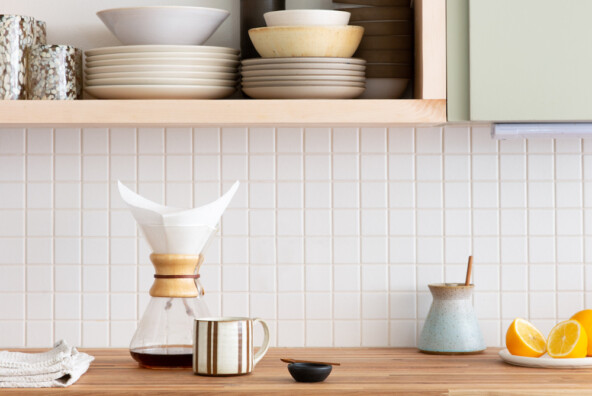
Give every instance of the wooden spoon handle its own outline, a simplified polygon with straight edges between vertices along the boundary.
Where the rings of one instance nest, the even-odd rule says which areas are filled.
[[[282,362],[289,363],[304,363],[319,364],[336,366],[340,366],[340,363],[330,362],[312,361],[306,360],[302,360],[287,358],[282,358],[280,359]]]
[[[471,255],[468,260],[467,271],[466,275],[465,286],[469,286],[471,278],[473,261],[473,256]]]

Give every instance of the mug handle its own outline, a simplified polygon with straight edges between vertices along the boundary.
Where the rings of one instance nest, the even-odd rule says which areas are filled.
[[[254,356],[253,367],[257,365],[260,360],[261,360],[268,350],[270,341],[269,336],[269,329],[267,323],[263,320],[259,318],[253,318],[253,324],[259,323],[262,325],[264,332],[264,337],[262,345]]]

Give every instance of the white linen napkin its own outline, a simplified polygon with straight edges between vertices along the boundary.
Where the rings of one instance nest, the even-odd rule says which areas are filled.
[[[0,388],[34,388],[57,387],[66,387],[76,382],[88,369],[94,358],[86,353],[82,353],[62,340],[55,344],[52,350],[41,353],[29,353],[0,351]]]

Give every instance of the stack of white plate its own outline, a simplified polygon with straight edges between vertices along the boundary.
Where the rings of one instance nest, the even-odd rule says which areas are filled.
[[[85,52],[85,90],[91,96],[102,99],[216,99],[228,97],[235,92],[238,78],[239,51],[231,48],[207,46],[173,45],[132,45],[125,46],[98,48]]]
[[[352,58],[306,57],[292,57],[288,58],[263,58],[242,60],[242,89],[244,93],[253,98],[260,99],[351,99],[359,96],[365,91],[365,60]]]

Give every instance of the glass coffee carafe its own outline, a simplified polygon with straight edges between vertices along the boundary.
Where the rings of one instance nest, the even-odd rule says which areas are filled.
[[[149,256],[155,268],[155,279],[150,291],[151,298],[145,312],[133,337],[130,346],[131,356],[143,367],[154,368],[192,367],[192,330],[194,318],[210,317],[207,306],[203,300],[204,291],[199,281],[199,269],[203,261],[203,255],[153,254]]]
[[[150,201],[136,194],[120,183],[119,188],[121,196],[130,208],[152,250],[150,258],[155,270],[153,285],[149,291],[151,298],[130,344],[130,354],[141,366],[149,368],[192,367],[193,339],[192,332],[195,318],[211,317],[203,298],[205,290],[201,287],[199,270],[204,260],[203,253],[216,231],[216,226],[238,187],[238,182],[224,195],[216,201],[202,207],[188,210],[166,207]]]

